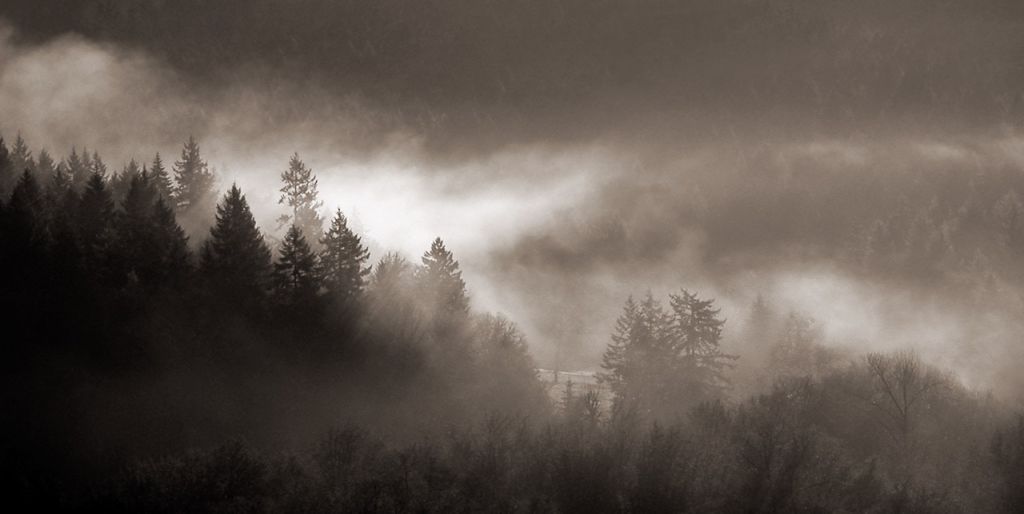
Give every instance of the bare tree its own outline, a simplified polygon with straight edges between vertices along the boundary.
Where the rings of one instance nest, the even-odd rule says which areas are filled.
[[[921,362],[914,352],[902,351],[889,354],[873,353],[868,354],[865,359],[868,372],[872,380],[873,389],[869,400],[872,405],[883,413],[882,424],[894,439],[902,443],[907,442],[919,405],[931,392],[939,387],[943,381],[941,375]]]

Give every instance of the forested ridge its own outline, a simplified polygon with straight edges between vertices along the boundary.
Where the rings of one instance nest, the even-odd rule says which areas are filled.
[[[827,347],[815,333],[814,321],[797,313],[780,312],[763,296],[750,307],[747,320],[725,320],[714,300],[681,285],[665,299],[642,293],[625,300],[619,319],[607,321],[610,333],[599,376],[609,395],[567,392],[553,401],[538,378],[523,335],[508,318],[474,311],[457,258],[438,237],[415,263],[396,253],[373,257],[341,211],[325,212],[315,172],[296,154],[282,163],[278,244],[270,245],[239,186],[231,185],[221,192],[196,140],[190,137],[176,158],[159,155],[112,170],[97,152],[76,148],[60,158],[32,150],[19,135],[11,145],[0,141],[0,307],[3,323],[3,486],[16,506],[73,510],[188,512],[1017,512],[1024,508],[1024,421],[1006,401],[963,385],[952,370],[937,369],[912,352],[864,353]],[[1013,173],[948,175],[912,196],[881,196],[846,223],[841,256],[849,266],[913,280],[990,275],[979,287],[1018,283],[1016,258],[1024,249],[1024,219]],[[733,354],[721,344],[729,330],[758,350],[763,369],[756,379],[736,377],[735,366],[753,355]]]

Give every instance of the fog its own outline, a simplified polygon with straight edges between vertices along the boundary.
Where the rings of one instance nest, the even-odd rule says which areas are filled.
[[[882,178],[939,167],[963,169],[1019,167],[1024,163],[1024,138],[1003,121],[965,129],[962,120],[876,131],[869,122],[841,122],[822,135],[810,135],[796,121],[765,129],[760,120],[723,138],[693,137],[700,120],[666,123],[656,114],[646,130],[633,118],[592,131],[553,118],[548,128],[567,137],[525,138],[515,129],[506,143],[482,142],[443,124],[431,129],[393,116],[374,99],[271,73],[239,72],[240,79],[225,82],[195,78],[150,52],[70,33],[39,41],[27,38],[5,22],[0,50],[0,124],[8,139],[19,131],[31,145],[63,156],[74,146],[98,150],[114,170],[133,158],[145,163],[158,151],[170,163],[187,136],[196,135],[223,191],[234,182],[245,190],[263,230],[275,241],[284,232],[274,221],[283,209],[277,202],[279,177],[292,153],[297,151],[318,175],[326,212],[341,207],[363,232],[376,258],[393,249],[415,259],[435,236],[443,236],[463,263],[475,307],[509,314],[527,332],[532,352],[543,367],[596,368],[614,315],[626,296],[687,287],[717,298],[726,316],[740,326],[754,295],[762,294],[818,320],[829,344],[866,350],[914,347],[931,361],[954,369],[973,385],[998,388],[1005,364],[1018,356],[1011,313],[989,313],[999,328],[980,335],[977,317],[940,291],[921,292],[850,273],[834,263],[836,247],[850,243],[834,237],[807,238],[790,233],[796,223],[814,223],[813,216],[749,197],[774,191],[750,191],[751,183],[807,179],[807,194],[868,175]],[[841,214],[820,217],[824,232]],[[465,137],[465,143],[436,141]]]

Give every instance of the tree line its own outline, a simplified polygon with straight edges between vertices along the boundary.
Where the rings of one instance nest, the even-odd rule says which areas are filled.
[[[611,333],[599,375],[611,396],[568,393],[553,402],[536,375],[523,335],[509,319],[473,311],[458,260],[439,237],[415,264],[392,252],[375,261],[340,210],[323,220],[315,173],[295,154],[282,172],[280,228],[288,228],[277,249],[267,243],[240,188],[233,185],[217,198],[214,177],[193,138],[184,143],[180,158],[167,168],[158,154],[147,166],[132,162],[111,173],[98,154],[75,150],[57,163],[42,150],[34,157],[20,136],[10,150],[0,139],[0,187],[9,188],[0,203],[0,312],[4,313],[3,371],[4,481],[14,503],[40,507],[141,511],[450,512],[1019,512],[1024,471],[1024,426],[1002,402],[905,352],[847,355],[826,347],[807,316],[777,313],[769,298],[757,297],[739,336],[762,355],[733,355],[722,345],[727,323],[713,300],[683,288],[662,302],[651,295],[627,299]],[[178,221],[208,208],[212,224],[202,241],[193,241]],[[753,383],[732,371],[747,358],[764,370]]]

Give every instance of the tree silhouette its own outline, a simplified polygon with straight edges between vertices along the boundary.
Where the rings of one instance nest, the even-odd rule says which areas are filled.
[[[185,212],[204,207],[211,198],[213,192],[214,176],[209,170],[207,164],[200,155],[200,148],[194,137],[190,136],[188,140],[183,147],[180,159],[174,163],[174,173],[176,185],[174,192],[174,200],[178,211]]]
[[[315,302],[320,284],[317,274],[317,259],[306,240],[300,228],[296,225],[292,225],[289,229],[279,251],[280,255],[278,261],[274,263],[273,280],[273,287],[275,298],[278,303],[287,307],[311,307]]]
[[[159,152],[155,156],[149,168],[150,179],[157,192],[168,202],[172,201],[173,197],[174,187],[171,178],[164,165]]]
[[[291,209],[291,213],[281,215],[278,220],[281,227],[289,224],[296,225],[315,242],[319,239],[319,235],[323,233],[323,221],[318,211],[324,203],[318,199],[318,180],[312,172],[295,153],[290,159],[288,169],[281,174],[281,179],[284,184],[280,190],[282,194],[278,203],[287,205]]]
[[[271,256],[244,196],[234,183],[217,207],[215,223],[210,230],[210,237],[201,248],[201,270],[205,279],[216,293],[247,306],[253,306],[263,298],[271,265]]]
[[[713,309],[714,300],[703,300],[684,289],[680,293],[670,295],[670,305],[673,312],[672,332],[674,353],[682,358],[681,363],[687,368],[684,372],[693,374],[697,386],[706,394],[714,395],[716,390],[728,385],[728,381],[723,372],[738,356],[726,354],[720,348],[722,329],[726,321],[719,318],[719,309]]]
[[[0,137],[0,193],[4,198],[18,180],[19,175],[25,170],[17,171],[12,161],[10,153],[2,137]]]
[[[114,203],[103,176],[94,172],[90,177],[82,194],[78,209],[77,224],[78,233],[82,248],[90,265],[97,266],[106,246],[110,241],[114,212]]]
[[[323,248],[320,254],[320,272],[327,290],[333,297],[343,302],[349,302],[357,298],[362,294],[370,268],[364,265],[369,258],[369,252],[361,243],[361,239],[348,227],[347,220],[339,208],[321,242]]]
[[[33,158],[32,153],[20,133],[18,133],[14,144],[10,151],[10,158],[11,164],[16,173],[20,173],[26,170],[36,173],[36,164]]]
[[[427,305],[436,316],[441,319],[453,316],[465,315],[468,311],[469,301],[459,264],[454,258],[452,252],[446,248],[443,242],[439,236],[432,242],[431,247],[421,258],[422,265],[417,269],[417,280]]]

